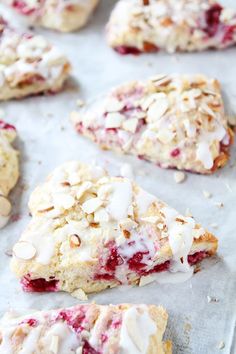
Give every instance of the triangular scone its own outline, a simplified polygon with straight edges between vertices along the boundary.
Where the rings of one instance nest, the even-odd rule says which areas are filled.
[[[145,82],[130,82],[115,89],[104,97],[99,99],[89,106],[84,108],[78,113],[72,113],[72,119],[78,132],[90,138],[103,148],[126,154],[131,154],[152,162],[164,168],[176,168],[206,174],[211,173],[225,165],[229,158],[229,148],[233,140],[233,134],[228,127],[221,95],[219,81],[200,75],[159,75]]]
[[[11,204],[7,198],[8,194],[15,185],[19,177],[18,152],[12,147],[11,143],[15,140],[16,136],[16,131],[15,127],[0,120],[0,228],[2,228],[7,222],[9,218],[11,210]]]
[[[70,65],[65,56],[56,48],[50,44],[44,37],[30,33],[22,33],[9,27],[5,21],[0,16],[0,31],[1,35],[0,48],[0,100],[7,100],[13,98],[19,98],[44,92],[56,92],[61,89],[65,80],[69,76]]]
[[[121,54],[138,54],[142,52],[155,52],[162,48],[171,53],[178,51],[201,51],[207,49],[222,49],[236,44],[236,7],[234,10],[223,6],[214,0],[120,0],[115,6],[107,26],[107,33],[109,45]]]
[[[12,311],[6,314],[0,322],[0,352],[16,354],[21,352],[28,353],[29,347],[31,353],[50,354],[48,353],[75,354],[119,354],[123,353],[128,354],[171,354],[171,341],[163,342],[163,337],[166,327],[168,316],[166,312],[163,308],[152,305],[139,305],[125,304],[104,306],[93,304],[85,304],[67,308],[48,311],[34,312],[22,315]]]
[[[4,1],[23,15],[27,16],[33,25],[38,25],[47,28],[64,32],[68,32],[76,30],[80,28],[86,24],[90,16],[97,4],[98,4],[99,0],[88,0],[84,1],[78,0],[46,0],[42,1],[34,0],[4,0]]]
[[[215,253],[217,248],[217,239],[205,230],[191,217],[183,216],[160,200],[141,189],[135,182],[123,177],[111,177],[102,169],[98,167],[90,167],[77,162],[69,162],[56,169],[48,178],[45,183],[41,185],[32,193],[29,203],[32,219],[27,228],[13,248],[12,270],[21,280],[24,291],[57,291],[61,290],[71,292],[80,289],[87,293],[95,292],[122,284],[139,284],[141,278],[164,270],[188,272],[193,272],[190,266]]]

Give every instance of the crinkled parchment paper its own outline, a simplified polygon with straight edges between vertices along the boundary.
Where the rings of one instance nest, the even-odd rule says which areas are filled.
[[[104,26],[115,1],[103,0],[87,27],[78,33],[62,34],[39,29],[35,29],[36,33],[41,33],[63,49],[73,64],[73,76],[64,92],[57,95],[45,97],[41,96],[0,104],[0,108],[5,111],[5,118],[17,127],[19,138],[15,145],[21,152],[21,179],[11,196],[14,206],[14,221],[0,231],[0,305],[1,314],[10,308],[27,308],[46,309],[76,304],[78,301],[69,295],[61,293],[37,294],[23,293],[18,282],[9,269],[10,257],[6,255],[25,227],[29,219],[27,203],[30,194],[37,184],[44,180],[45,176],[58,165],[68,160],[79,159],[85,162],[95,160],[105,166],[114,173],[118,173],[122,163],[128,163],[132,166],[136,181],[150,192],[161,198],[184,213],[188,207],[198,221],[219,237],[219,252],[215,258],[204,261],[200,271],[185,283],[161,285],[154,283],[141,288],[130,288],[112,289],[88,298],[101,304],[126,302],[162,304],[168,311],[169,319],[166,337],[173,339],[174,353],[197,354],[236,353],[235,343],[236,293],[236,173],[236,149],[233,148],[231,162],[224,169],[211,176],[187,174],[187,180],[181,184],[175,184],[172,170],[162,170],[155,166],[128,156],[117,156],[109,152],[100,152],[92,142],[86,140],[75,133],[68,118],[70,112],[76,108],[76,99],[79,97],[87,101],[106,91],[111,87],[129,79],[144,78],[159,73],[193,73],[200,72],[217,78],[221,81],[227,105],[227,111],[236,112],[236,48],[220,52],[213,51],[201,53],[169,55],[165,53],[137,56],[119,56],[107,46],[104,36]],[[8,17],[13,18],[13,24],[17,25],[18,17],[7,12]],[[212,198],[206,199],[203,195],[204,190],[212,193]],[[221,209],[215,204],[221,201],[224,205]],[[223,349],[218,349],[221,341],[226,345]],[[212,296],[218,302],[208,302]],[[20,26],[24,27],[25,23],[21,21]],[[230,1],[236,8],[236,2]]]

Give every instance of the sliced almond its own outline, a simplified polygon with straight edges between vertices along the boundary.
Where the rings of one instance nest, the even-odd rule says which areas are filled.
[[[27,260],[33,259],[36,254],[36,250],[34,246],[30,243],[26,241],[20,241],[16,243],[13,248],[13,252],[16,257],[20,259]]]
[[[104,202],[100,199],[96,197],[94,198],[92,198],[83,203],[82,206],[81,205],[83,211],[88,214],[94,213],[103,203]]]
[[[146,275],[148,276],[143,276],[140,278],[139,285],[141,287],[151,283],[155,281],[155,276],[151,275]]]
[[[11,204],[7,198],[5,196],[1,195],[0,196],[0,215],[4,217],[10,216],[9,215],[11,211]]]
[[[55,335],[53,335],[51,339],[50,350],[51,353],[56,354],[58,353],[59,345],[59,337]]]
[[[126,239],[129,239],[131,235],[130,231],[126,230],[123,230],[123,234]]]
[[[209,116],[215,117],[215,113],[213,111],[206,103],[202,103],[202,104],[199,109],[200,112],[204,114],[211,115]]]
[[[81,243],[81,239],[80,238],[77,234],[73,234],[72,236],[71,234],[69,238],[70,242],[70,247],[73,248],[79,247]]]
[[[161,94],[160,95],[149,107],[147,116],[148,122],[155,122],[165,114],[169,106],[168,100],[166,96]]]
[[[122,114],[118,113],[108,113],[105,120],[105,128],[109,129],[110,128],[119,128],[121,125],[124,119],[124,116]]]
[[[123,109],[125,105],[125,102],[121,101],[120,101],[116,98],[115,97],[112,97],[106,102],[105,106],[105,110],[108,112],[117,112]]]
[[[144,217],[141,217],[141,220],[147,222],[155,224],[159,219],[159,217],[157,216],[148,216]]]
[[[94,214],[94,221],[99,223],[102,222],[108,222],[109,220],[109,214],[105,211],[107,210],[100,208],[102,209],[97,210]]]
[[[138,119],[136,118],[126,119],[122,124],[122,127],[123,129],[132,133],[135,133],[138,125]]]
[[[70,294],[74,297],[81,301],[85,301],[89,299],[88,298],[85,292],[81,289],[78,289],[74,291]]]

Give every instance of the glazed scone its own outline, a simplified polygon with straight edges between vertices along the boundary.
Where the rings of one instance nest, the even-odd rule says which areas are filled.
[[[158,75],[149,80],[141,82],[135,81],[122,85],[78,112],[72,112],[72,119],[78,132],[96,142],[101,148],[115,151],[119,153],[134,155],[151,162],[163,168],[175,168],[205,174],[211,173],[225,165],[229,158],[229,148],[233,141],[233,134],[227,124],[227,119],[224,112],[224,106],[220,90],[220,85],[218,81],[201,75]]]
[[[15,127],[0,120],[0,228],[6,225],[9,219],[11,210],[11,204],[7,197],[9,193],[16,184],[19,177],[18,152],[13,148],[12,143],[16,137],[16,131]]]
[[[227,8],[214,0],[120,0],[115,6],[107,26],[108,44],[121,54],[138,54],[142,52],[155,52],[162,48],[170,53],[178,51],[200,51],[213,48],[218,49],[222,49],[236,44],[236,9]]]
[[[76,30],[80,28],[86,24],[91,14],[95,8],[99,1],[99,0],[49,0],[40,1],[36,0],[6,0],[4,1],[23,15],[27,16],[34,25],[38,25],[47,28],[64,32],[68,32]]]
[[[168,316],[166,312],[163,308],[152,305],[135,305],[127,304],[103,306],[94,304],[85,304],[67,308],[48,311],[33,312],[27,315],[17,314],[12,311],[6,314],[0,322],[0,352],[13,354],[26,353],[30,347],[30,353],[53,354],[123,354],[171,354],[171,341],[163,342],[163,337],[166,327]]]
[[[81,288],[86,293],[97,292],[110,287],[114,287],[123,284],[143,284],[145,276],[163,271],[170,272],[187,272],[192,276],[193,269],[192,265],[215,253],[217,249],[217,239],[195,222],[193,218],[183,216],[152,195],[140,188],[135,182],[123,177],[110,177],[105,170],[96,166],[90,166],[72,161],[57,168],[48,178],[45,183],[36,188],[30,197],[29,206],[32,219],[27,228],[13,248],[13,256],[10,269],[21,279],[22,288],[26,291],[66,291],[72,293]]]
[[[69,74],[70,70],[70,64],[66,58],[57,48],[53,46],[43,37],[38,35],[34,35],[30,33],[21,33],[9,27],[7,23],[0,16],[0,30],[1,34],[0,51],[0,100],[5,100],[24,97],[30,95],[46,92],[56,92],[60,90]]]

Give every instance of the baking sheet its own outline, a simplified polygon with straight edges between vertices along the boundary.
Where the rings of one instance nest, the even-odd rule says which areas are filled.
[[[137,182],[149,191],[184,213],[188,207],[198,221],[219,237],[219,252],[215,258],[204,261],[199,272],[185,283],[159,285],[154,283],[142,288],[128,288],[112,289],[90,297],[89,300],[102,304],[126,302],[163,304],[169,314],[169,319],[166,337],[173,339],[174,353],[197,354],[236,353],[235,342],[236,298],[236,232],[235,228],[236,206],[236,148],[232,149],[232,158],[227,167],[212,176],[204,176],[187,174],[187,180],[182,184],[175,184],[172,170],[162,170],[155,166],[128,156],[118,156],[108,152],[102,152],[91,142],[77,135],[68,119],[69,113],[76,108],[76,99],[79,97],[87,101],[106,91],[111,87],[129,79],[144,78],[159,73],[191,73],[200,72],[217,78],[222,82],[228,111],[236,113],[236,48],[220,52],[211,51],[202,53],[169,55],[164,53],[134,57],[130,56],[122,57],[113,52],[106,44],[104,37],[104,26],[115,1],[103,0],[87,27],[79,32],[71,34],[61,34],[35,28],[35,32],[44,34],[67,54],[73,65],[73,76],[64,92],[53,96],[41,96],[0,104],[0,109],[5,111],[5,118],[17,127],[19,137],[15,145],[21,152],[21,179],[11,195],[14,206],[13,213],[13,222],[0,231],[0,315],[10,308],[24,308],[45,309],[75,305],[79,301],[65,293],[35,294],[23,293],[18,282],[9,269],[9,252],[29,220],[27,202],[30,194],[37,184],[43,181],[46,175],[59,164],[69,160],[78,159],[87,162],[93,160],[107,167],[114,174],[119,173],[120,166],[124,163],[130,163]],[[8,18],[13,18],[15,26],[25,27],[25,23],[0,5],[0,10],[5,11]],[[206,199],[203,195],[203,189],[213,194],[212,199]],[[207,296],[217,298],[217,302],[208,302]],[[224,208],[218,208],[214,203],[223,202]],[[225,345],[220,351],[219,345],[222,340]],[[219,227],[216,229],[211,228],[214,223]],[[235,5],[234,0],[226,2]]]

